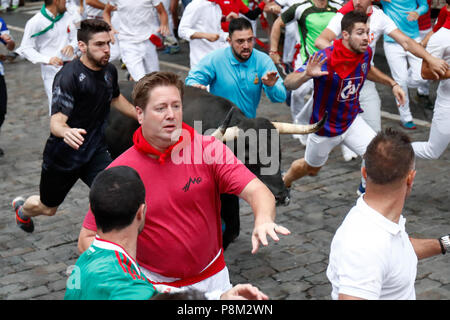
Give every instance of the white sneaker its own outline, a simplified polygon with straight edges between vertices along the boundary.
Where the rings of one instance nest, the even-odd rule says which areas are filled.
[[[355,159],[359,156],[358,155],[344,145],[341,145],[341,149],[343,157],[346,162],[353,160],[351,159]]]

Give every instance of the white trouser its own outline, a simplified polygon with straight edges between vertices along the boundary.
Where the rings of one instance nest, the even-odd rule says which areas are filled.
[[[368,145],[376,135],[375,131],[364,121],[360,115],[358,115],[348,129],[341,135],[333,137],[326,137],[315,134],[310,134],[308,137],[304,158],[306,163],[310,166],[315,167],[322,167],[326,162],[331,151],[337,146],[342,143],[358,155],[362,157],[364,154]]]
[[[1,7],[4,9],[9,8],[10,4],[16,6],[19,4],[19,0],[1,0]]]
[[[384,47],[385,55],[391,71],[392,76],[397,83],[402,87],[406,95],[405,105],[399,107],[399,112],[402,123],[412,121],[412,117],[409,106],[408,87],[413,88],[417,88],[425,83],[427,81],[422,79],[421,74],[421,66],[422,60],[411,53],[404,50],[400,44],[384,41]],[[420,41],[420,39],[415,39],[416,41]],[[409,64],[410,68],[408,71],[408,65]]]
[[[43,80],[45,91],[48,99],[49,115],[51,115],[52,90],[52,89],[54,78],[56,74],[61,68],[62,67],[58,67],[51,65],[41,64],[41,76]]]
[[[172,12],[170,10],[170,4],[171,0],[163,0],[161,1],[168,16],[168,20],[169,32],[170,32],[169,35],[172,39],[171,40],[176,42],[178,43],[174,33],[174,24]]]
[[[413,142],[412,145],[415,153],[417,157],[427,159],[438,159],[444,152],[450,142],[450,99],[444,99],[438,95],[435,103],[433,116],[428,142]]]
[[[212,276],[208,278],[189,286],[178,288],[168,286],[164,285],[155,285],[156,289],[160,292],[173,292],[182,291],[188,289],[195,289],[205,293],[208,300],[219,300],[221,295],[226,291],[232,288],[232,286],[229,277],[229,272],[227,266],[224,269]],[[141,270],[148,279],[153,282],[172,282],[178,279],[164,277],[156,273],[150,271],[141,266]]]
[[[138,43],[130,42],[122,40],[120,42],[120,51],[122,59],[125,64],[127,69],[134,81],[138,81],[147,74],[155,71],[159,71],[159,62],[155,46],[150,40],[146,40],[142,42]]]

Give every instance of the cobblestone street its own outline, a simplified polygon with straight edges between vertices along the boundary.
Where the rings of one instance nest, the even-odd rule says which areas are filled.
[[[41,299],[58,300],[63,299],[68,267],[74,264],[77,258],[77,239],[84,216],[88,208],[88,188],[79,180],[54,217],[35,217],[35,232],[29,235],[16,227],[11,201],[16,196],[38,194],[43,146],[49,134],[49,121],[47,101],[40,74],[40,66],[18,59],[13,63],[5,63],[5,78],[8,90],[8,113],[0,134],[0,146],[6,152],[0,163],[0,299]],[[252,255],[250,237],[253,226],[253,214],[247,204],[241,202],[241,236],[225,251],[225,258],[228,265],[233,283],[249,282],[257,286],[272,299],[330,300],[331,287],[325,273],[327,267],[330,244],[335,231],[357,199],[356,191],[360,181],[360,159],[345,162],[338,147],[332,153],[328,162],[317,177],[306,177],[293,183],[290,206],[277,208],[277,222],[291,230],[291,235],[281,238],[277,244],[270,240],[268,247],[261,248],[257,254]],[[436,238],[450,232],[450,226],[448,197],[450,193],[450,149],[438,160],[416,160],[417,174],[412,194],[407,201],[404,213],[407,231],[412,237]],[[442,255],[419,262],[416,284],[417,298],[422,300],[439,299],[450,299],[450,255]],[[291,121],[290,110],[285,104],[272,104],[264,96],[257,114],[275,121]],[[303,156],[305,147],[288,135],[282,137],[282,169],[287,170],[292,161]],[[378,86],[385,112],[391,110],[395,101],[387,88]],[[427,140],[429,127],[421,125],[410,134],[413,140]],[[187,73],[184,68],[172,68],[171,64],[163,63],[160,69],[174,71],[185,77]],[[382,124],[400,130],[399,121],[383,117]],[[414,105],[413,114],[420,114],[423,121],[431,121],[422,116],[423,110]],[[12,30],[16,43],[20,44],[21,32]],[[120,78],[125,79],[125,70],[119,70]],[[415,90],[411,90],[411,100],[414,100]]]

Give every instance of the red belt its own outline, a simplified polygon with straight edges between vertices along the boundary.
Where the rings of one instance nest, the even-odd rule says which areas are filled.
[[[149,281],[154,285],[165,285],[179,288],[181,287],[188,286],[194,284],[211,277],[224,269],[226,265],[224,260],[223,251],[221,251],[220,255],[215,259],[213,263],[200,273],[194,276],[178,280],[171,282],[157,282]]]

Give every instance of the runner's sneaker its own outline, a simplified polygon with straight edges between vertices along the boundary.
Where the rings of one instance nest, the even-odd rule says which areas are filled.
[[[34,224],[31,218],[25,218],[21,212],[22,207],[25,201],[25,199],[24,198],[19,196],[15,198],[12,202],[12,206],[15,212],[16,218],[16,222],[19,227],[26,232],[31,233],[34,231]]]
[[[410,121],[402,123],[403,128],[410,130],[415,130],[417,128],[414,122]]]
[[[357,195],[360,196],[365,193],[365,189],[362,184],[361,182],[360,184],[357,191]]]

